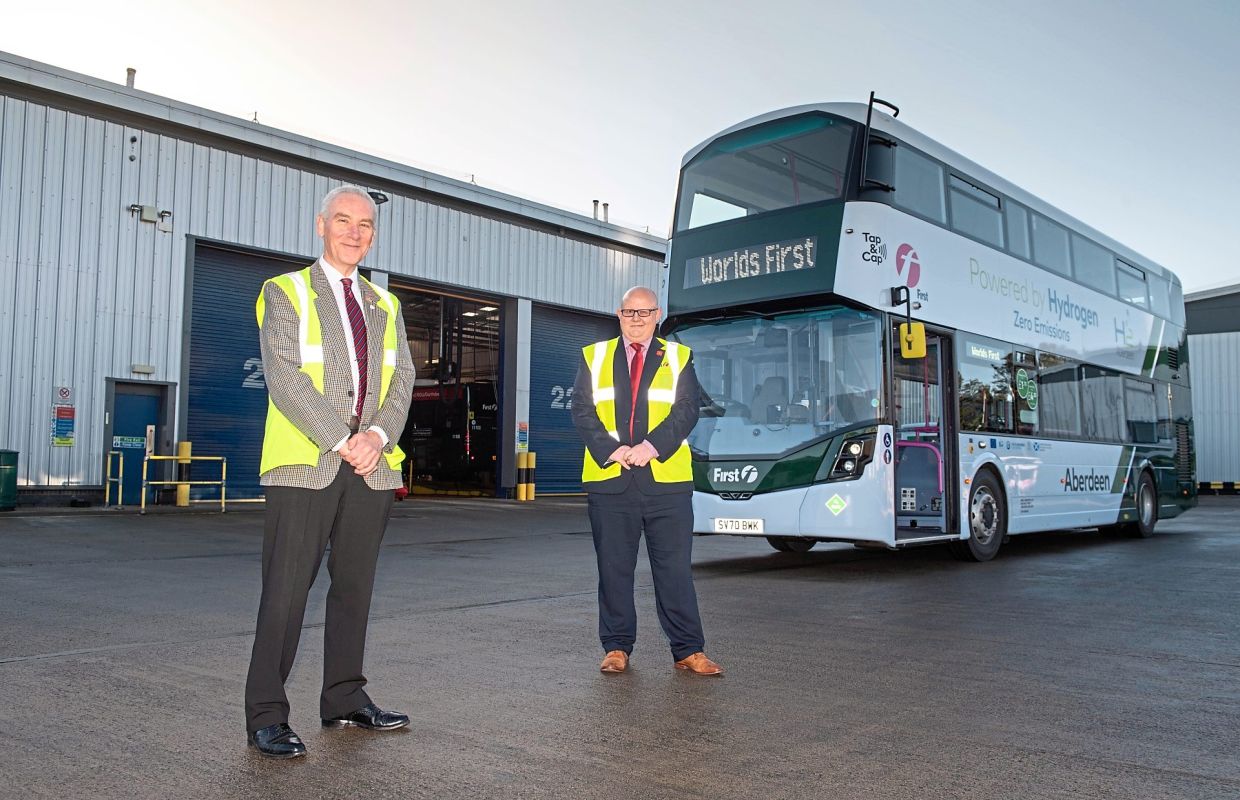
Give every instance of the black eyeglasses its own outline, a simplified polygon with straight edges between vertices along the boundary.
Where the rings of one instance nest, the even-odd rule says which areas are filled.
[[[624,318],[631,319],[635,317],[648,318],[658,310],[657,306],[656,308],[632,309],[620,309],[619,312]]]

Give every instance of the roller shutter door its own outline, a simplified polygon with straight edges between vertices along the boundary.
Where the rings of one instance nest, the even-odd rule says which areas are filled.
[[[229,499],[260,498],[259,468],[267,405],[267,393],[263,375],[254,304],[264,280],[304,266],[313,259],[297,262],[201,245],[196,246],[193,272],[189,372],[188,437],[193,443],[193,454],[227,457]],[[214,480],[218,474],[214,464],[194,464],[195,479]],[[193,497],[217,497],[214,487],[194,488]]]
[[[573,426],[570,413],[571,393],[582,348],[589,343],[616,336],[620,332],[615,317],[599,316],[534,305],[531,322],[530,449],[537,454],[536,473],[537,492],[580,492],[583,446]]]

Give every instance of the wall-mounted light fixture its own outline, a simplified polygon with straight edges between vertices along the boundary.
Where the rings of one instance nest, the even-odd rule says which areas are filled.
[[[140,221],[154,223],[160,220],[160,214],[155,206],[135,203],[127,206],[127,210],[132,214],[139,214]]]

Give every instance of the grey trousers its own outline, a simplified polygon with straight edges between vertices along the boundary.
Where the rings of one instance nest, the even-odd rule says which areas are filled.
[[[321,718],[343,716],[371,702],[363,687],[367,683],[362,671],[368,618],[378,553],[394,497],[393,492],[371,490],[349,464],[343,463],[332,484],[321,490],[275,486],[266,488],[266,516],[262,566],[262,589],[255,640],[245,690],[246,725],[249,732],[289,720],[289,703],[284,689],[298,649],[308,595],[328,544],[332,545],[327,566],[331,581],[326,604],[323,683],[320,704]]]

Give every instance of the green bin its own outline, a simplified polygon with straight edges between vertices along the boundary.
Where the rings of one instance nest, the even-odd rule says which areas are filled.
[[[17,493],[17,479],[18,451],[0,450],[0,511],[10,511],[15,509]]]

